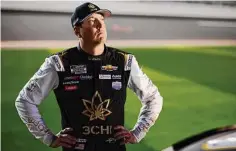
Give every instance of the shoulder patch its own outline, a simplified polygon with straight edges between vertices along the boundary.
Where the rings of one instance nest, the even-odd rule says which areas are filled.
[[[56,71],[65,71],[63,64],[59,56],[57,55],[53,55],[52,57],[52,61],[55,67]]]
[[[125,59],[125,63],[124,70],[127,71],[131,70],[132,61],[133,55],[129,54],[126,54],[124,55]]]

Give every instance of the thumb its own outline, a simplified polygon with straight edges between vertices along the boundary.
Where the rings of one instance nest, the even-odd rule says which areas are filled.
[[[60,134],[65,134],[69,132],[73,131],[73,128],[67,127],[69,128],[66,128],[60,131]]]

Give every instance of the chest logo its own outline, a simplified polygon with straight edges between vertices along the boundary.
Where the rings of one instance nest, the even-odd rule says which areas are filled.
[[[110,71],[115,71],[119,68],[117,66],[107,65],[106,66],[102,66],[101,69],[101,70]]]
[[[82,74],[87,73],[87,69],[86,65],[71,65],[70,67],[71,73],[76,74]]]
[[[121,82],[117,81],[113,82],[112,83],[112,88],[116,90],[120,90],[122,87],[122,86]]]
[[[90,121],[97,120],[95,119],[105,120],[107,116],[108,116],[112,113],[108,108],[110,104],[110,99],[107,99],[103,101],[102,100],[100,95],[97,90],[93,96],[91,101],[83,99],[82,98],[83,102],[83,103],[85,107],[85,110],[81,113],[83,114],[87,116],[88,116]]]

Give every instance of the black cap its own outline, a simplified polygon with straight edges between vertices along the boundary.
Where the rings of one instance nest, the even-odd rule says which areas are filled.
[[[111,15],[111,11],[110,11],[106,9],[101,9],[96,5],[92,3],[86,2],[88,3],[85,3],[77,7],[76,8],[74,12],[71,17],[71,21],[72,27],[79,23],[83,22],[84,20],[92,14],[95,13],[100,13],[105,17],[109,17]]]

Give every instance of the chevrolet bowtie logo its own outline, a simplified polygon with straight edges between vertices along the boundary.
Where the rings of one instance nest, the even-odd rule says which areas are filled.
[[[102,66],[101,69],[103,70],[110,71],[114,71],[118,69],[118,67],[117,66],[107,65],[106,66]]]
[[[100,95],[97,90],[91,100],[91,101],[83,99],[82,98],[83,102],[83,103],[86,109],[81,113],[89,117],[90,122],[91,121],[96,119],[105,120],[107,116],[111,114],[112,112],[109,110],[108,109],[110,103],[110,99],[107,99],[103,101],[102,100]],[[99,102],[96,106],[95,101],[95,99],[98,99],[99,101]]]

